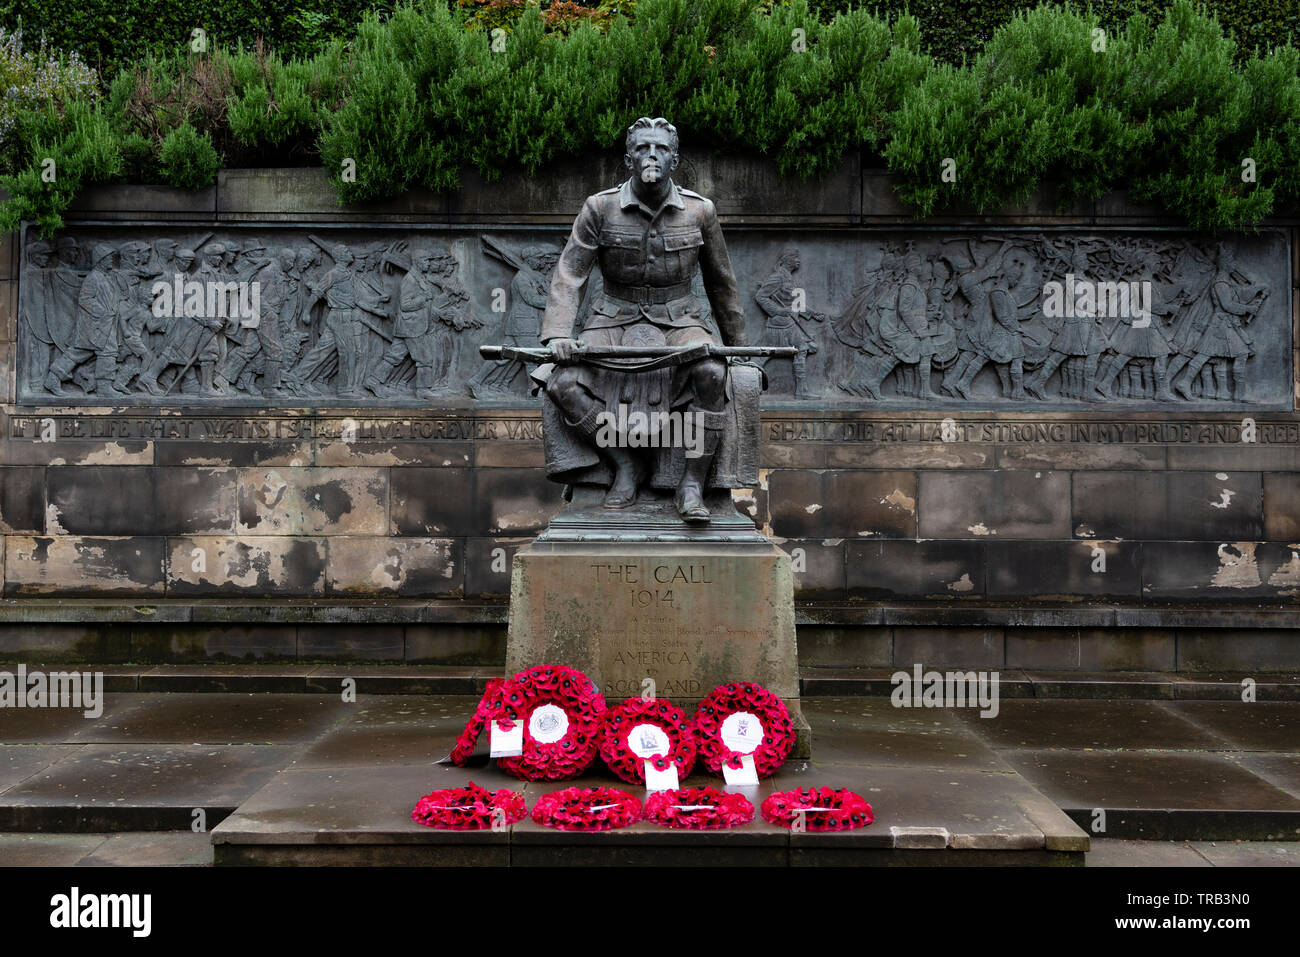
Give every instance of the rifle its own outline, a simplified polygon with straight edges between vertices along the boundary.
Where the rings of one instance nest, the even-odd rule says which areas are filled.
[[[670,365],[677,365],[709,357],[726,358],[792,358],[800,352],[796,346],[757,346],[735,347],[700,343],[682,347],[657,346],[578,346],[573,353],[574,360],[588,360],[598,365],[609,360],[624,359],[652,359],[640,368],[606,364],[606,368],[645,371]],[[549,347],[535,348],[483,345],[479,350],[483,359],[507,359],[530,363],[547,363],[557,361]]]

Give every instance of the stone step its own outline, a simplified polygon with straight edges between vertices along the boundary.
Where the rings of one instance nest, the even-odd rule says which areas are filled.
[[[344,679],[353,679],[357,694],[482,695],[488,679],[505,674],[500,666],[325,664],[242,664],[212,663],[149,665],[99,664],[28,664],[29,669],[102,672],[107,692],[342,693]],[[1076,699],[1241,700],[1244,681],[1250,680],[1257,701],[1300,701],[1300,674],[1085,671],[1011,669],[999,671],[999,693],[1002,698]],[[803,698],[849,696],[888,697],[896,686],[890,679],[901,669],[889,668],[858,669],[801,668],[800,693]],[[928,670],[964,672],[979,670],[945,666]],[[16,666],[0,664],[0,671]]]

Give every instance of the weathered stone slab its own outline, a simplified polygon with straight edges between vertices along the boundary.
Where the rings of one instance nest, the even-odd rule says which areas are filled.
[[[421,597],[458,597],[463,594],[463,563],[459,542],[449,539],[333,536],[328,541],[329,560],[326,566],[327,588],[331,594],[348,595],[370,594]]]
[[[323,468],[239,469],[239,512],[237,532],[255,535],[385,535],[388,531],[389,484],[387,470],[368,468],[331,469]]]
[[[193,536],[168,539],[167,590],[169,596],[234,594],[275,596],[288,595],[321,595],[325,593],[328,545],[325,539],[274,535],[249,535],[240,537]]]
[[[797,713],[799,693],[790,558],[775,547],[695,543],[623,543],[616,544],[533,543],[515,554],[512,576],[510,628],[506,667],[508,673],[546,662],[562,662],[587,673],[611,703],[644,693],[646,678],[653,680],[655,693],[690,711],[718,684],[752,680],[780,696]]]
[[[933,539],[1006,538],[1024,539],[1041,538],[1070,538],[1069,513],[1062,505],[1069,497],[1069,473],[1010,470],[1006,471],[983,471],[921,472],[918,493],[920,508],[920,537]]]
[[[164,588],[164,539],[155,537],[20,536],[7,536],[5,553],[5,595],[162,595]]]

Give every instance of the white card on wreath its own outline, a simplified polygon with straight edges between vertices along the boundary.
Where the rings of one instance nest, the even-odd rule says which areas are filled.
[[[742,756],[740,769],[734,769],[728,766],[725,759],[722,764],[722,768],[726,785],[731,786],[757,786],[759,782],[753,757],[750,753]]]
[[[660,771],[656,769],[650,761],[644,761],[646,791],[677,790],[680,786],[677,765],[671,762],[666,770]]]
[[[491,725],[490,740],[490,758],[497,758],[521,756],[523,752],[523,721],[515,720],[511,729],[507,730],[502,728],[500,721],[493,721]]]

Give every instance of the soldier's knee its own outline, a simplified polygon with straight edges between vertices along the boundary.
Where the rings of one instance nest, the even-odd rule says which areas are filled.
[[[550,376],[546,384],[546,393],[550,399],[563,407],[573,404],[579,397],[580,388],[577,370],[572,367],[562,367]]]
[[[704,396],[716,398],[722,396],[725,385],[727,370],[724,362],[717,359],[706,359],[700,361],[695,367],[693,379],[696,390]]]

